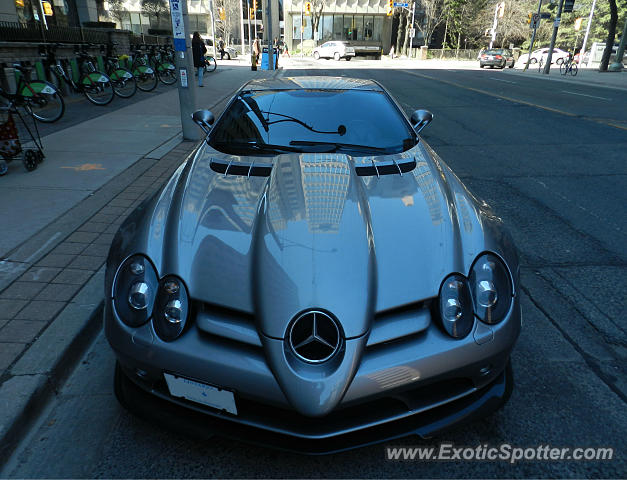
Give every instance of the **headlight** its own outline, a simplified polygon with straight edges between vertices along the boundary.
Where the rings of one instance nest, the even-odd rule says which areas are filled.
[[[495,324],[504,319],[511,306],[513,292],[511,279],[508,271],[505,265],[496,255],[490,254],[483,254],[475,262],[470,272],[469,280],[472,291],[474,302],[475,313],[479,319],[488,324]]]
[[[472,300],[466,277],[458,274],[453,274],[445,279],[440,288],[439,301],[440,316],[443,327],[449,335],[455,338],[462,338],[469,334],[474,324],[474,318],[472,304]]]
[[[113,292],[115,310],[124,323],[132,327],[137,327],[148,321],[152,315],[154,300],[158,284],[158,279],[155,269],[146,257],[140,255],[136,255],[127,259],[119,268],[115,279]]]
[[[161,339],[165,341],[171,341],[177,338],[182,332],[185,326],[187,320],[189,308],[188,297],[185,285],[180,279],[174,276],[166,276],[160,281],[154,310],[153,323],[156,332]]]

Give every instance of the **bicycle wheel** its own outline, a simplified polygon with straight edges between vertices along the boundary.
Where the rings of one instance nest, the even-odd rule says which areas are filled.
[[[560,74],[562,75],[566,75],[568,72],[568,64],[566,63],[562,63],[560,66]]]
[[[110,72],[110,76],[113,86],[114,93],[122,98],[130,98],[137,92],[137,83],[135,78],[131,72],[123,68],[118,67]]]
[[[26,108],[36,119],[42,122],[49,123],[55,122],[62,117],[65,109],[64,101],[58,89],[50,82],[38,81],[31,81],[25,84],[20,94]]]
[[[578,68],[577,64],[573,62],[574,63],[571,63],[570,73],[572,76],[576,76],[578,72]]]
[[[158,79],[155,72],[151,67],[144,65],[137,65],[133,71],[133,76],[134,74],[136,80],[137,86],[141,91],[148,92],[154,90],[157,86],[159,80]]]
[[[172,63],[168,62],[157,63],[157,71],[160,81],[166,85],[170,85],[174,84],[177,80],[176,73],[176,67]]]
[[[207,72],[211,72],[215,70],[217,68],[217,64],[215,58],[212,56],[207,56],[205,60],[205,69]]]
[[[80,84],[83,92],[87,99],[93,104],[101,106],[109,104],[114,99],[114,91],[111,79],[104,73],[96,71],[89,73],[83,75],[80,80]]]

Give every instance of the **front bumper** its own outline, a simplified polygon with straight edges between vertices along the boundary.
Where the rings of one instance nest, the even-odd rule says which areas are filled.
[[[105,332],[121,366],[129,395],[120,395],[122,403],[141,414],[148,397],[155,410],[172,408],[177,417],[185,412],[195,419],[192,424],[204,425],[209,433],[226,426],[225,432],[236,436],[240,428],[248,439],[251,429],[273,438],[278,448],[289,448],[293,442],[304,445],[298,451],[322,453],[350,448],[410,434],[429,436],[462,421],[489,413],[505,401],[511,375],[504,373],[512,349],[520,330],[520,307],[517,297],[506,319],[498,325],[489,328],[477,321],[474,331],[463,340],[454,340],[444,334],[433,321],[425,329],[402,338],[366,346],[360,365],[341,402],[331,413],[321,418],[311,418],[298,414],[287,400],[266,361],[263,348],[239,332],[238,337],[242,342],[201,331],[194,322],[178,340],[167,343],[158,339],[150,322],[136,330],[125,326],[116,315],[109,298],[105,306]],[[164,371],[234,391],[239,415],[233,416],[170,395],[163,378]],[[373,339],[377,330],[376,325],[369,336]],[[422,315],[429,316],[428,309],[422,309]],[[202,422],[196,419],[198,415],[206,418]],[[136,400],[138,409],[132,408]]]
[[[491,383],[469,395],[426,411],[417,411],[403,418],[361,430],[339,434],[329,438],[321,438],[311,435],[294,436],[287,433],[267,430],[249,422],[242,422],[239,418],[207,411],[196,404],[168,396],[161,388],[152,388],[137,381],[137,377],[117,365],[115,379],[116,396],[122,405],[137,416],[175,431],[199,439],[207,439],[215,434],[263,446],[310,455],[329,454],[383,442],[411,435],[418,435],[424,438],[435,436],[462,424],[484,417],[494,412],[507,402],[513,387],[513,377],[510,362],[506,367]],[[310,424],[319,423],[317,419],[294,418],[293,412],[274,409],[272,415],[278,417],[286,424],[298,425],[300,420],[308,420]],[[365,415],[371,411],[372,405],[360,410],[340,410],[334,417]],[[264,407],[252,404],[244,406],[248,415],[264,415]]]

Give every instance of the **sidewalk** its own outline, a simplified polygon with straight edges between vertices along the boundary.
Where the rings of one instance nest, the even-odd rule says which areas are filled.
[[[110,243],[120,224],[142,201],[154,193],[193,150],[197,142],[182,141],[177,89],[135,103],[45,137],[43,142],[47,158],[34,173],[22,173],[21,164],[13,165],[8,175],[0,179],[0,223],[3,227],[0,243],[0,464],[9,455],[40,409],[63,381],[101,325],[104,266]],[[251,72],[249,67],[225,67],[205,76],[205,89],[198,89],[197,106],[219,113],[234,91],[248,79],[276,75],[281,72]]]
[[[627,68],[620,72],[600,72],[596,69],[580,68],[576,76],[569,75],[565,76],[560,74],[560,70],[558,65],[551,65],[550,74],[546,75],[538,71],[537,65],[531,65],[527,72],[520,69],[506,69],[507,74],[513,74],[524,75],[533,78],[539,78],[551,81],[558,81],[580,85],[584,84],[601,87],[627,90]]]

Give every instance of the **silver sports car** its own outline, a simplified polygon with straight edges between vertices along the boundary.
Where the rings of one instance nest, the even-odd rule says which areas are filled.
[[[508,400],[513,381],[508,359],[521,328],[518,258],[512,240],[490,208],[472,195],[418,134],[434,117],[419,109],[408,119],[383,86],[371,80],[324,77],[299,77],[251,81],[240,89],[217,120],[207,110],[194,113],[194,119],[208,135],[156,195],[142,204],[122,225],[113,242],[107,259],[105,333],[118,359],[114,388],[121,403],[137,414],[202,437],[219,434],[307,453],[326,453],[413,434],[429,437],[468,420],[491,414]]]

